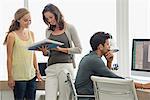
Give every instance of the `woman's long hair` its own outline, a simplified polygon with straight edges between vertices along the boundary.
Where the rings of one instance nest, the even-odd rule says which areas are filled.
[[[60,30],[63,30],[64,28],[64,21],[63,16],[60,11],[56,6],[52,4],[49,4],[45,6],[42,12],[43,17],[43,21],[49,26],[50,29],[52,25],[50,25],[50,24],[46,18],[45,19],[44,13],[49,12],[53,14],[54,14],[56,21],[58,24]]]
[[[24,8],[21,8],[17,10],[14,16],[14,19],[13,19],[11,24],[9,28],[9,31],[8,31],[3,44],[5,45],[7,41],[7,38],[10,32],[17,30],[21,29],[20,28],[20,24],[18,20],[19,20],[25,15],[29,13],[29,11],[28,10]]]

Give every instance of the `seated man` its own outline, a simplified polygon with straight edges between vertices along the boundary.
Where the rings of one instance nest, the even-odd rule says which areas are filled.
[[[75,82],[75,86],[78,94],[94,94],[93,85],[93,83],[91,79],[90,78],[92,75],[104,77],[117,78],[122,78],[123,80],[123,77],[118,76],[110,70],[113,58],[113,55],[111,50],[110,49],[110,45],[109,40],[111,36],[107,33],[107,34],[104,32],[97,32],[92,36],[90,40],[90,44],[92,48],[92,51],[88,54],[84,56],[80,62],[79,67],[76,78]],[[150,84],[147,84],[135,83],[136,88],[150,88]],[[105,66],[105,64],[103,60],[101,58],[103,55],[106,58],[107,62],[107,66]],[[91,98],[87,99],[83,99],[86,100],[95,100],[94,99],[89,99]],[[81,98],[80,100],[82,100]]]

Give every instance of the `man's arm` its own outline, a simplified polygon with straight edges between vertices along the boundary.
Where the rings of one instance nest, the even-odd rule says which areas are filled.
[[[105,66],[105,64],[101,58],[97,60],[92,63],[93,65],[93,69],[92,69],[95,73],[95,75],[103,77],[117,78],[123,78],[117,75],[111,71],[110,70],[109,68]]]
[[[146,89],[150,89],[150,83],[144,83],[146,84],[134,82],[136,88]]]

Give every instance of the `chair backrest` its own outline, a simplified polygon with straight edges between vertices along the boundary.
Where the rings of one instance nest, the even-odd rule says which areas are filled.
[[[65,75],[66,73],[67,79],[65,82],[69,85],[70,89],[70,93],[69,100],[78,100],[80,98],[86,98],[86,99],[87,100],[87,98],[94,98],[96,97],[93,95],[85,95],[87,94],[81,95],[77,94],[76,88],[75,87],[74,82],[70,73],[66,70],[64,70]]]
[[[78,96],[77,98],[77,94],[74,84],[71,74],[70,75],[69,71],[65,70],[63,70],[63,73],[66,74],[67,80],[65,82],[70,88],[70,97],[69,95],[70,100],[73,100],[71,99],[76,100],[77,100]]]
[[[94,88],[94,92],[96,97],[95,100],[138,100],[136,93],[135,86],[133,82],[133,80],[129,79],[125,79],[111,78],[101,77],[95,76],[91,76],[91,78],[93,82]]]

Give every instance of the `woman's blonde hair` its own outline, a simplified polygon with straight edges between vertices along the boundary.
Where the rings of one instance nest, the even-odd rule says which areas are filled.
[[[19,20],[25,15],[29,13],[29,11],[25,8],[21,8],[17,10],[14,16],[14,19],[13,19],[11,24],[9,28],[9,31],[8,31],[3,44],[5,45],[7,41],[8,34],[13,31],[18,30],[20,28],[20,24],[18,20]]]

